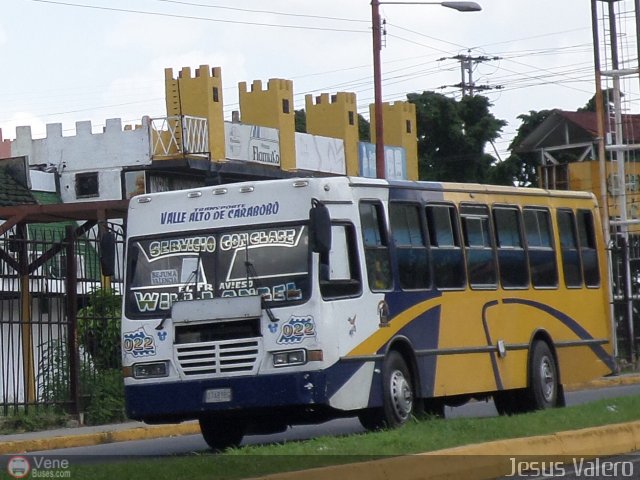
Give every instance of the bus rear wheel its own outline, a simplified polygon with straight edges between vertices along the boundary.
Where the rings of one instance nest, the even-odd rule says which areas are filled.
[[[384,362],[383,371],[383,408],[368,409],[361,412],[359,418],[363,426],[369,430],[376,430],[382,428],[396,428],[406,423],[411,417],[414,412],[415,393],[409,370],[401,354],[395,351],[391,351]]]
[[[214,451],[219,452],[231,447],[238,447],[243,439],[246,429],[246,423],[243,419],[233,418],[201,417],[199,423],[202,435],[209,447]]]

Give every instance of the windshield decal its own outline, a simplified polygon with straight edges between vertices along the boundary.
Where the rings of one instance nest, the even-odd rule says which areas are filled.
[[[158,241],[154,241],[149,244],[149,258],[154,259],[162,257],[192,252],[199,253],[199,252],[210,253],[215,252],[216,246],[216,241],[215,236],[201,236]]]
[[[178,283],[178,269],[172,269],[170,270],[157,270],[151,271],[151,285],[169,285]]]
[[[247,228],[219,232],[203,231],[190,233],[184,232],[175,232],[175,236],[155,237],[135,240],[129,245],[126,302],[126,314],[137,318],[164,315],[171,310],[171,305],[177,301],[259,295],[267,302],[298,302],[308,298],[310,292],[308,230],[305,225],[287,225],[253,229]]]

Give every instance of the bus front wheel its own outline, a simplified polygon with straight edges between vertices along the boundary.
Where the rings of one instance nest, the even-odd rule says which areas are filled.
[[[559,388],[558,371],[555,359],[547,343],[543,341],[536,341],[533,345],[530,358],[529,385],[526,391],[527,400],[532,410],[537,410],[555,407],[559,405]]]
[[[243,419],[207,417],[200,417],[199,422],[202,435],[209,447],[214,451],[219,452],[231,447],[235,447],[239,446],[245,434],[246,428],[246,423]]]
[[[369,430],[375,430],[386,427],[395,428],[404,424],[410,419],[414,411],[414,386],[407,365],[401,354],[396,351],[390,351],[384,363],[382,375],[383,387],[383,408],[368,409],[361,412],[359,418],[363,426]]]

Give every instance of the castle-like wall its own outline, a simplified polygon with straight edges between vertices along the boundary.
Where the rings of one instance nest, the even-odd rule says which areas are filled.
[[[165,69],[165,84],[167,116],[181,116],[185,115],[197,117],[206,118],[208,123],[209,154],[212,161],[220,161],[225,159],[225,145],[223,103],[223,93],[221,73],[221,67],[210,68],[206,65],[201,65],[192,76],[190,67],[183,67],[176,79],[171,68]]]
[[[308,134],[334,138],[343,140],[343,149],[346,166],[346,172],[339,172],[351,175],[359,175],[358,149],[359,135],[356,97],[355,93],[339,92],[334,95],[324,93],[316,97],[315,102],[312,95],[305,95],[306,126]],[[300,164],[300,152],[297,150],[298,164]]]
[[[418,169],[417,141],[416,122],[416,112],[415,105],[408,102],[400,101],[391,103],[387,102],[383,103],[382,108],[384,135],[383,141],[385,145],[400,147],[405,148],[406,158],[406,169],[407,179],[412,180],[418,180],[419,176]],[[375,125],[375,113],[374,115],[375,104],[370,104],[370,115],[371,121],[370,125],[372,142],[376,142]]]
[[[293,81],[280,79],[270,79],[265,90],[260,80],[253,81],[249,92],[245,81],[238,84],[241,116],[242,123],[279,129],[280,167],[284,170],[296,170],[295,143],[295,119],[293,97]]]
[[[41,139],[32,139],[31,126],[21,126],[16,128],[16,138],[11,145],[11,156],[28,156],[30,165],[54,165],[59,172],[78,171],[92,171],[98,169],[104,169],[151,165],[148,124],[148,117],[143,117],[142,128],[130,129],[123,129],[121,119],[108,119],[102,133],[92,133],[91,121],[76,122],[76,136],[62,136],[62,123],[48,124],[46,128],[46,137]]]
[[[10,140],[4,140],[2,135],[2,131],[0,128],[0,158],[7,158],[11,157],[11,144]]]

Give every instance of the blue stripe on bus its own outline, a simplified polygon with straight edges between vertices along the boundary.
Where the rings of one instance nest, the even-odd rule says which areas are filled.
[[[421,313],[398,331],[389,341],[402,336],[410,340],[413,350],[425,350],[438,349],[441,314],[441,305],[437,305]],[[390,313],[390,318],[394,318],[403,312],[419,303],[441,296],[440,292],[434,290],[421,292],[393,292],[386,295]],[[435,390],[436,356],[421,356],[416,359],[420,380],[421,397],[432,397]],[[389,345],[388,341],[378,350],[379,354],[385,353]],[[372,388],[372,398],[374,393]]]
[[[542,303],[528,300],[513,298],[505,298],[502,303],[509,304],[520,304],[529,306],[545,312],[557,319],[574,333],[582,340],[594,340],[587,330],[582,327],[578,322],[562,312]],[[602,361],[611,369],[615,371],[615,365],[611,357],[601,345],[589,345],[592,350],[598,357]]]

